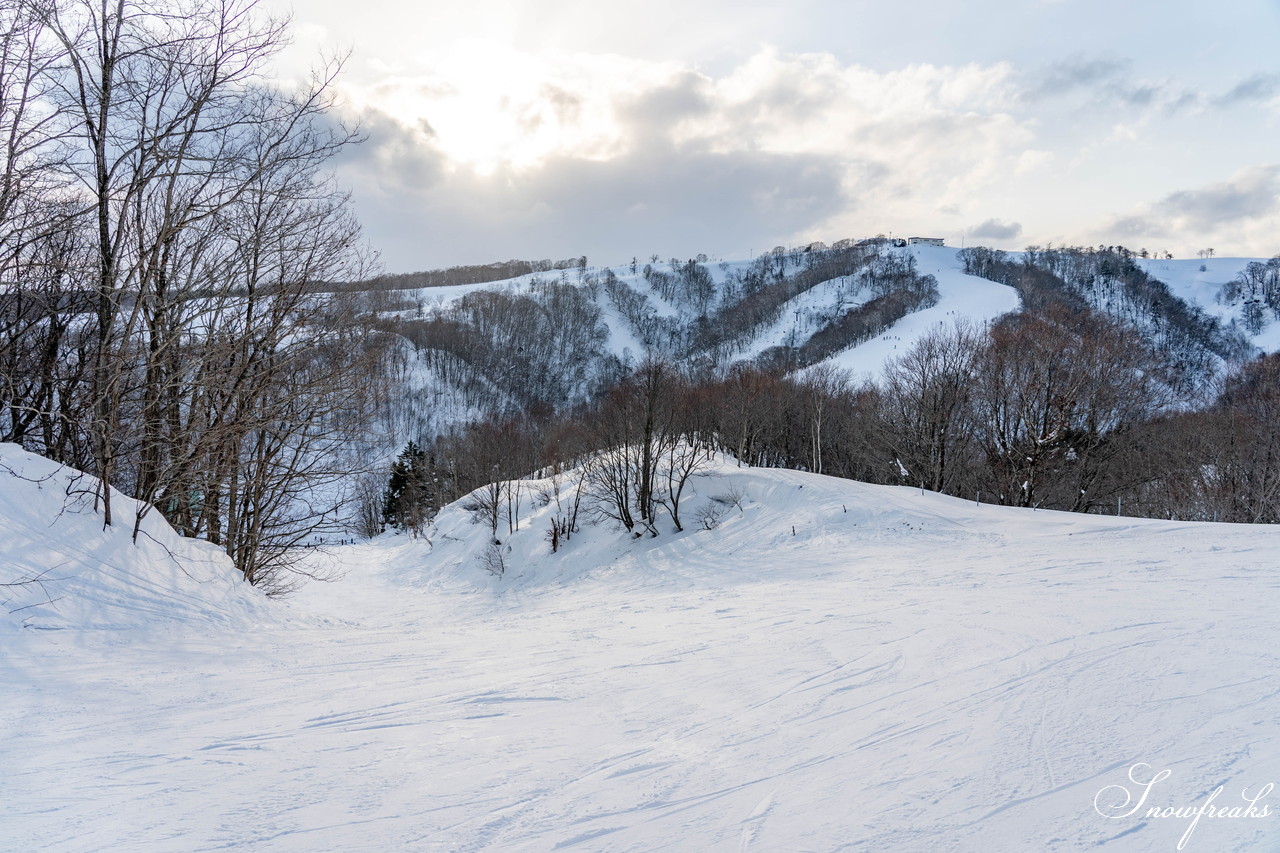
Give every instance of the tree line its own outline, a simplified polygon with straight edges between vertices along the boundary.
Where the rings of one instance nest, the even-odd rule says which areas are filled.
[[[517,260],[471,265],[459,265],[443,269],[396,274],[383,274],[372,278],[341,281],[312,282],[309,286],[313,292],[360,292],[421,289],[502,281],[538,273],[571,270],[586,270],[588,257],[584,256],[554,261],[547,259],[531,261]]]
[[[694,324],[689,336],[688,354],[711,366],[726,363],[746,347],[760,330],[778,320],[788,302],[822,283],[839,280],[853,281],[856,290],[868,289],[875,298],[906,287],[929,289],[929,284],[917,273],[914,256],[886,250],[881,244],[842,242],[831,248],[816,248],[787,252],[780,247],[759,257],[746,268],[726,276],[718,306]]]

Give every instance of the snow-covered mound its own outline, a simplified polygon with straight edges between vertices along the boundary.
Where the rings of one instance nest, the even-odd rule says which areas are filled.
[[[11,849],[102,850],[810,851],[864,850],[881,852],[1173,851],[1207,797],[1238,812],[1196,824],[1184,850],[1280,850],[1279,793],[1263,794],[1266,817],[1242,815],[1280,768],[1280,638],[1277,528],[1076,515],[985,506],[918,491],[722,463],[694,480],[683,534],[661,518],[657,535],[635,538],[608,524],[585,527],[553,555],[543,533],[555,508],[553,482],[525,483],[518,532],[499,531],[505,574],[490,573],[491,529],[458,504],[443,512],[424,540],[396,535],[337,550],[346,578],[303,588],[290,609],[319,617],[260,623],[252,633],[195,627],[160,644],[116,641],[59,652],[65,632],[32,634],[23,658],[0,656],[0,730],[0,836]],[[1117,806],[1145,783],[1166,770],[1134,815]],[[700,507],[719,508],[711,524],[694,523]]]
[[[136,545],[131,538],[137,503],[117,492],[113,493],[114,526],[104,529],[101,514],[93,510],[93,493],[98,482],[86,475],[27,452],[13,444],[0,444],[0,585],[0,630],[19,628],[148,628],[169,623],[228,623],[243,619],[261,608],[261,597],[247,586],[224,552],[207,543],[184,538],[175,533],[158,512],[151,512],[143,519]]]
[[[616,521],[600,520],[589,497],[582,498],[581,529],[552,552],[547,534],[552,517],[566,515],[578,483],[578,472],[567,473],[556,479],[520,481],[519,513],[508,523],[504,499],[496,538],[480,512],[467,507],[473,501],[466,497],[444,508],[423,534],[430,550],[409,548],[409,563],[401,563],[397,583],[444,588],[481,588],[499,593],[576,582],[586,577],[629,585],[669,582],[673,577],[700,577],[713,583],[795,576],[791,560],[741,562],[729,556],[748,549],[793,556],[817,549],[858,554],[865,541],[895,541],[907,530],[917,540],[922,536],[969,539],[971,525],[1005,511],[995,507],[983,507],[916,490],[865,484],[789,470],[740,467],[732,458],[717,454],[686,486],[679,505],[683,531],[677,531],[669,510],[658,510],[655,536],[639,525],[628,535]],[[1035,529],[1042,530],[1052,518],[1071,525],[1085,517],[1071,514],[1039,514]]]

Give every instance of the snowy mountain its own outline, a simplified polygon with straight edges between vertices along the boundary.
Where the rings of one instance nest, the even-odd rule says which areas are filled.
[[[634,538],[607,524],[587,525],[552,553],[545,536],[549,519],[571,494],[575,475],[523,483],[519,508],[498,535],[503,574],[494,573],[492,532],[465,500],[444,509],[420,539],[394,535],[313,555],[317,569],[342,571],[341,581],[309,585],[289,601],[269,603],[230,583],[210,558],[203,576],[147,542],[100,530],[91,514],[63,513],[69,473],[7,448],[2,562],[15,578],[53,565],[74,576],[34,621],[14,612],[4,624],[0,837],[11,850],[270,850],[719,851],[768,850],[985,851],[1171,851],[1190,829],[1186,850],[1256,851],[1280,846],[1280,815],[1242,817],[1280,767],[1280,730],[1271,711],[1280,689],[1273,561],[1280,535],[1274,527],[1156,521],[983,506],[935,494],[719,461],[690,480],[685,531]],[[1241,806],[1241,816],[1193,821],[1171,810],[1197,808],[1221,785],[1215,806]],[[153,527],[154,539],[182,558],[207,552]],[[1118,807],[1164,769],[1137,815]],[[148,628],[159,615],[166,624],[159,642]]]
[[[677,260],[541,272],[493,282],[381,292],[380,326],[413,343],[402,374],[404,409],[424,409],[426,400],[436,404],[432,421],[417,425],[438,428],[466,417],[445,415],[444,410],[510,412],[540,405],[558,407],[580,401],[613,384],[650,353],[700,369],[721,369],[738,362],[798,369],[831,360],[867,376],[877,376],[885,357],[936,322],[965,316],[981,324],[1018,307],[1013,289],[961,273],[953,250],[930,247],[894,248],[890,243],[845,241],[840,248],[772,252],[752,261]],[[894,325],[903,317],[912,318],[906,340]],[[392,425],[414,420],[403,411],[392,417]]]
[[[888,263],[909,265],[914,274],[934,277],[939,291],[933,304],[909,313],[907,319],[887,321],[885,337],[852,344],[828,360],[868,377],[877,376],[896,344],[905,349],[925,329],[953,318],[967,318],[980,325],[1019,307],[1013,288],[963,273],[954,248],[919,245],[902,249],[878,243],[865,254],[843,261],[842,274],[828,279],[819,274],[793,284],[787,297],[769,308],[767,322],[750,324],[721,344],[697,337],[697,328],[733,320],[726,310],[745,300],[750,286],[742,284],[754,271],[759,277],[762,263],[770,283],[794,277],[814,254],[801,251],[763,256],[755,261],[690,261],[706,278],[709,295],[697,306],[686,300],[676,281],[683,268],[675,261],[644,265],[650,272],[641,272],[636,264],[583,268],[581,274],[562,270],[557,278],[541,272],[499,281],[396,291],[401,309],[394,314],[409,323],[416,317],[447,312],[468,297],[488,291],[510,297],[536,297],[540,286],[558,282],[580,286],[598,312],[603,331],[597,357],[634,365],[649,351],[688,357],[709,357],[717,364],[754,361],[773,348],[795,348],[842,315],[865,304],[875,296],[870,266]],[[768,265],[771,258],[788,258],[779,267]],[[618,283],[613,287],[599,285],[606,277]],[[431,349],[430,337],[421,340],[422,349]]]
[[[1280,350],[1280,327],[1259,290],[1270,285],[1239,286],[1247,269],[1266,267],[1280,283],[1280,264],[1242,258],[1193,260],[1142,259],[1116,247],[990,252],[999,263],[974,263],[953,247],[918,245],[897,248],[887,240],[766,254],[755,260],[694,260],[567,268],[485,283],[381,291],[380,327],[396,331],[405,341],[399,397],[386,429],[400,440],[420,439],[483,413],[508,414],[539,406],[564,407],[611,386],[649,353],[698,369],[720,371],[741,363],[792,372],[828,363],[859,379],[880,380],[887,361],[910,350],[922,336],[962,320],[979,327],[1046,297],[1065,300],[1073,308],[1090,307],[1138,330],[1167,361],[1183,393],[1208,388],[1216,374],[1255,353]],[[1267,298],[1280,305],[1279,282]]]

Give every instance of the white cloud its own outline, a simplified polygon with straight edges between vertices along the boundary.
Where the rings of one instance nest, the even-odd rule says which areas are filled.
[[[1007,223],[1001,220],[992,218],[966,230],[966,235],[971,238],[991,240],[1004,243],[1015,240],[1022,235],[1022,225],[1017,222]]]
[[[1242,168],[1226,180],[1195,188],[1175,191],[1155,202],[1144,205],[1129,214],[1113,219],[1106,230],[1122,239],[1156,241],[1185,247],[1209,244],[1236,246],[1239,252],[1261,256],[1271,255],[1280,250],[1276,235],[1280,233],[1280,164]]]
[[[1016,168],[1016,173],[1021,176],[1030,174],[1047,167],[1056,161],[1057,157],[1052,151],[1037,149],[1026,149],[1019,155]]]
[[[939,208],[962,206],[970,196],[1018,167],[1034,135],[1029,124],[1007,111],[1017,98],[1013,70],[1006,65],[949,68],[921,65],[885,72],[844,64],[828,53],[788,55],[766,48],[718,77],[679,63],[643,61],[605,54],[533,54],[494,44],[471,43],[433,69],[348,88],[348,99],[369,117],[370,144],[347,163],[360,201],[372,205],[371,182],[428,221],[450,208],[467,209],[478,193],[495,209],[487,215],[470,214],[487,253],[505,254],[494,243],[515,212],[545,202],[554,210],[579,208],[562,195],[571,189],[601,201],[600,187],[610,187],[617,214],[685,208],[715,217],[719,200],[696,194],[714,191],[751,202],[732,215],[748,233],[727,235],[737,244],[770,227],[773,240],[812,235],[828,238],[880,231],[894,217],[926,227]],[[591,228],[553,215],[519,221],[556,244]],[[768,184],[731,191],[722,183],[729,176],[798,180],[799,188]],[[671,185],[661,173],[683,174],[693,162],[710,171],[706,179]],[[601,186],[558,186],[554,181],[583,179],[588,174]],[[396,249],[386,252],[394,267],[415,265]],[[646,183],[618,178],[621,169],[650,175]],[[646,245],[659,234],[641,232],[625,239]],[[652,198],[657,186],[673,198]],[[391,186],[406,178],[412,189]]]

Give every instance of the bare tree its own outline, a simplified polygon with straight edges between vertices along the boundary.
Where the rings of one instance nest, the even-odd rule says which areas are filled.
[[[62,392],[68,375],[75,376],[74,359],[63,349],[75,334],[72,319],[80,307],[70,280],[85,248],[73,224],[78,208],[70,202],[64,168],[67,155],[67,118],[50,99],[51,76],[61,58],[61,49],[50,37],[35,6],[25,0],[0,0],[0,440],[28,443],[44,438],[44,452],[72,443],[70,432],[56,417],[56,408],[71,401],[74,394]]]
[[[154,504],[182,531],[224,545],[249,580],[271,587],[297,544],[337,525],[346,474],[356,469],[349,450],[382,390],[376,378],[386,337],[358,327],[344,298],[315,291],[315,281],[367,278],[371,265],[348,201],[323,171],[327,160],[358,136],[327,119],[336,62],[318,72],[307,87],[286,91],[268,81],[268,65],[286,41],[287,20],[261,15],[254,0],[0,0],[0,129],[5,147],[0,168],[0,275],[7,283],[0,304],[0,436],[37,443],[44,452],[96,473],[104,523],[113,524],[112,485],[142,500],[134,528]]]
[[[990,343],[983,349],[975,368],[973,399],[974,431],[989,463],[992,480],[988,486],[1004,502],[1021,506],[1048,506],[1083,511],[1109,495],[1096,491],[1124,449],[1126,435],[1136,425],[1160,412],[1168,401],[1168,386],[1161,382],[1158,362],[1134,331],[1088,312],[1051,314],[1049,319],[1022,314],[1007,317],[993,328]]]
[[[243,350],[259,320],[288,316],[297,305],[302,279],[277,277],[281,269],[262,266],[265,246],[289,261],[289,271],[320,272],[327,263],[314,257],[317,231],[332,237],[342,202],[316,178],[321,162],[355,137],[321,125],[334,68],[319,76],[311,90],[289,95],[268,85],[263,72],[286,38],[286,20],[261,17],[251,0],[171,0],[163,6],[137,0],[70,0],[40,6],[42,22],[59,41],[64,57],[54,81],[61,109],[73,118],[79,143],[68,165],[93,222],[95,260],[92,285],[96,337],[91,376],[92,411],[87,420],[106,524],[112,523],[108,487],[130,466],[135,496],[154,502],[181,480],[208,449],[173,443],[193,383],[214,378],[192,354],[225,359],[218,347],[186,345],[237,314]],[[225,424],[225,412],[217,411],[211,428]],[[137,434],[137,446],[127,445],[124,437]],[[350,241],[340,239],[340,251],[349,252]],[[225,300],[234,291],[236,304],[229,309]],[[265,302],[291,301],[290,309]],[[277,331],[259,337],[282,340]]]
[[[963,321],[948,327],[939,327],[922,336],[906,353],[890,362],[885,370],[882,415],[884,421],[883,432],[893,455],[912,473],[912,483],[917,481],[933,491],[945,492],[954,485],[969,435],[966,422],[975,361],[984,339],[983,331]]]
[[[1280,359],[1273,355],[1256,360],[1224,383],[1221,394],[1200,424],[1204,464],[1198,467],[1206,508],[1219,520],[1251,523],[1280,523]]]
[[[671,443],[678,439],[675,428],[676,402],[681,382],[671,366],[650,357],[607,397],[592,423],[592,441],[600,450],[591,469],[591,484],[598,514],[617,521],[631,532],[638,524],[654,534],[658,507],[662,504],[659,493],[660,465]]]
[[[828,364],[822,364],[805,371],[799,382],[804,398],[809,430],[809,444],[810,470],[819,474],[823,473],[824,428],[831,416],[832,404],[849,394],[849,378],[848,373]]]

